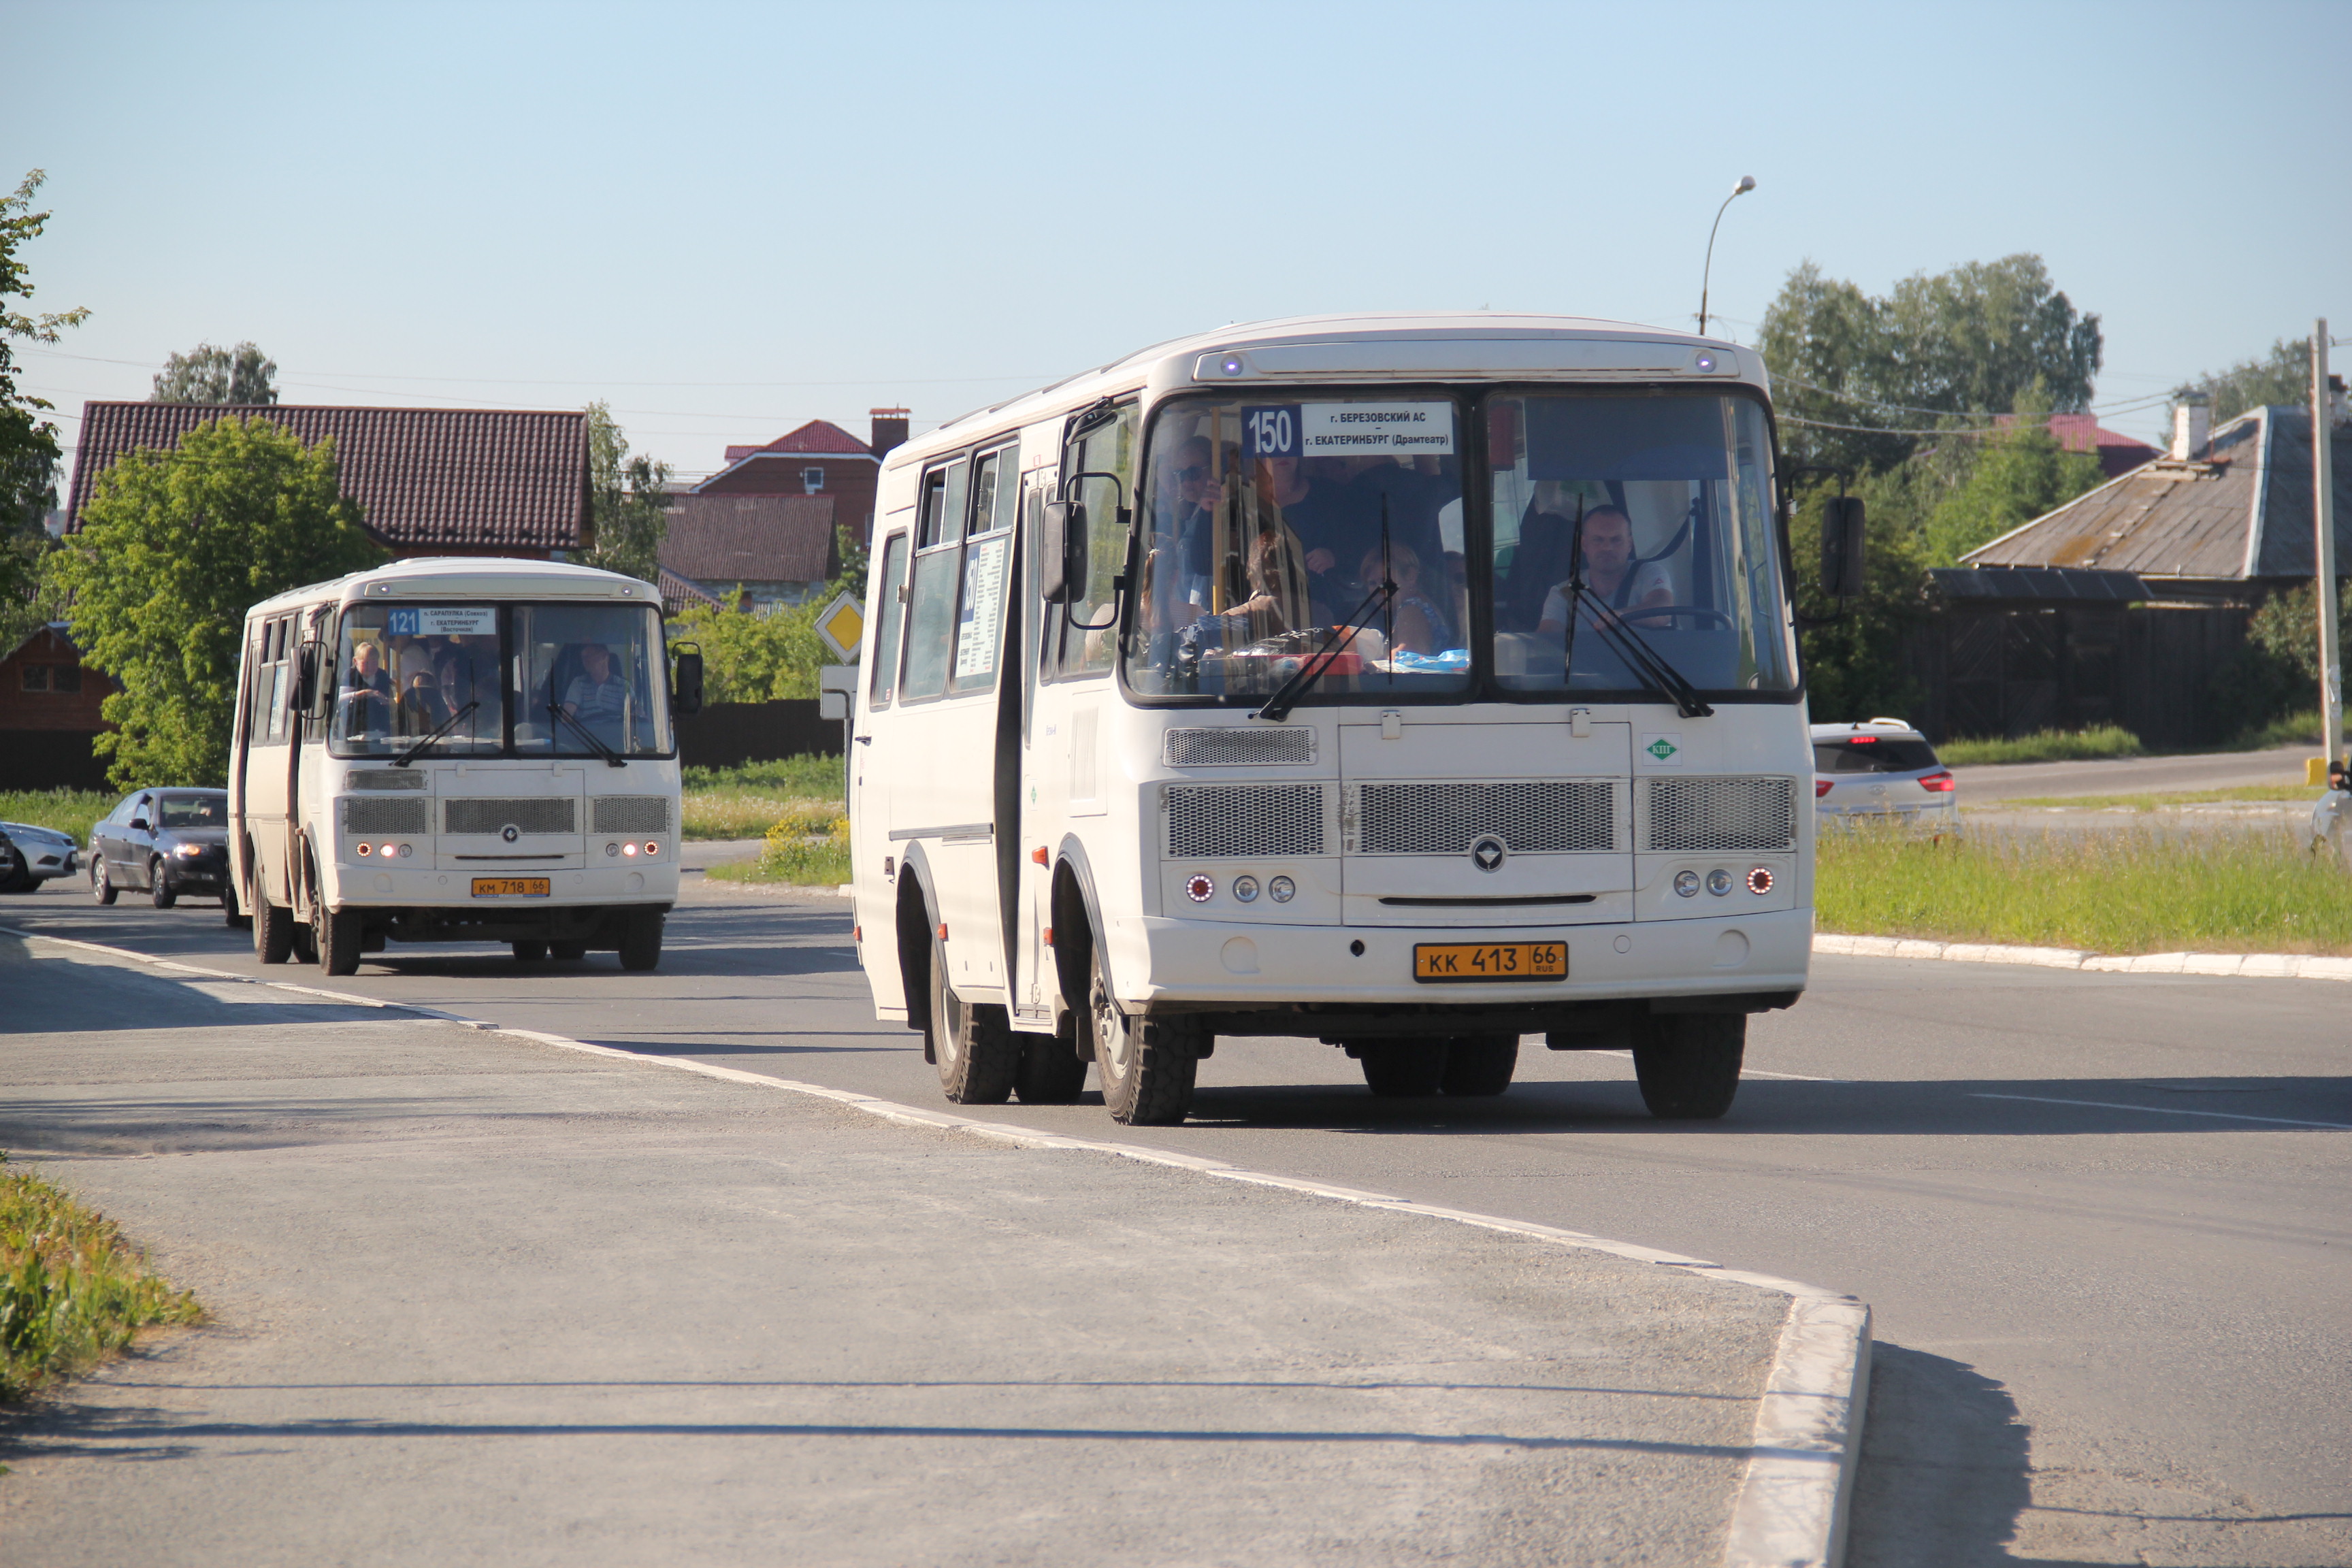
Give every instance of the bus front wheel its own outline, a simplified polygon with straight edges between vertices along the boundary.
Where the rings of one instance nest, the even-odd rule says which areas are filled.
[[[966,1003],[956,995],[947,978],[947,961],[943,945],[935,941],[930,954],[930,994],[927,1030],[931,1052],[946,1099],[959,1104],[1003,1104],[1013,1088],[1021,1054],[1003,1007]]]
[[[359,911],[329,910],[321,900],[314,904],[312,941],[318,964],[324,974],[338,976],[354,975],[361,961],[362,924]]]
[[[1181,1019],[1158,1021],[1129,1018],[1117,1005],[1098,945],[1090,956],[1089,1001],[1087,1017],[1106,1106],[1118,1122],[1132,1125],[1173,1125],[1181,1123],[1189,1111],[1197,1073],[1197,1043],[1192,1024]]]
[[[1727,1111],[1737,1092],[1743,1058],[1747,1016],[1741,1014],[1667,1014],[1641,1018],[1634,1028],[1633,1050],[1638,1082],[1644,1104],[1654,1117],[1665,1120],[1705,1120],[1719,1118]]]
[[[652,971],[658,965],[662,950],[664,916],[660,910],[632,911],[622,917],[622,926],[618,942],[618,954],[621,965],[625,970],[640,972]]]
[[[1445,1095],[1453,1097],[1491,1097],[1505,1094],[1513,1080],[1518,1049],[1518,1037],[1511,1034],[1456,1037],[1448,1043],[1441,1086]]]
[[[1361,1042],[1353,1048],[1370,1091],[1378,1098],[1415,1098],[1433,1096],[1444,1086],[1450,1055],[1448,1042],[1442,1038],[1406,1038]]]

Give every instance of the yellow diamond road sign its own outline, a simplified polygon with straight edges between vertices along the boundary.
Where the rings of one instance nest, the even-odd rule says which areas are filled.
[[[820,613],[814,623],[816,632],[836,657],[845,661],[856,661],[864,627],[864,619],[860,605],[852,595],[844,592]]]

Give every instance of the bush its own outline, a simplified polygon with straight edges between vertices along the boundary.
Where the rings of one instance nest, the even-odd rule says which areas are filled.
[[[1950,741],[1937,748],[1938,758],[1948,766],[2101,759],[2141,755],[2145,750],[2137,736],[2118,726],[2109,725],[2076,731],[2046,731],[2025,737]]]
[[[824,889],[830,891],[851,879],[848,819],[835,813],[814,833],[806,821],[786,820],[778,823],[768,831],[761,855],[756,862],[714,867],[706,875],[724,880],[772,882]]]
[[[198,1321],[203,1310],[191,1293],[177,1290],[147,1268],[143,1256],[123,1240],[117,1226],[36,1174],[0,1172],[0,1401],[20,1400],[46,1382],[82,1371],[125,1345],[142,1326]]]

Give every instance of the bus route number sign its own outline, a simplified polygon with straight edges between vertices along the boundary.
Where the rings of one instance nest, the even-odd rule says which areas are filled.
[[[1298,405],[1271,405],[1267,406],[1244,406],[1241,411],[1245,458],[1295,458],[1299,455],[1300,413]]]

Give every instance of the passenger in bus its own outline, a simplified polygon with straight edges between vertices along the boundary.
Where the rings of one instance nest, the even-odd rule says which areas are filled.
[[[570,682],[562,702],[568,715],[583,722],[620,722],[625,705],[625,687],[616,672],[609,648],[602,643],[591,642],[580,647],[581,673]]]
[[[1584,511],[1581,531],[1584,587],[1588,593],[1625,615],[1635,626],[1651,625],[1633,613],[1644,606],[1675,603],[1672,576],[1664,562],[1635,562],[1630,517],[1618,506],[1603,504]],[[1563,637],[1568,620],[1567,581],[1555,584],[1545,600],[1537,631],[1546,637]]]
[[[394,689],[391,677],[384,668],[379,647],[374,641],[360,640],[353,644],[351,664],[340,683],[340,691],[346,694],[368,690],[388,699]]]
[[[1265,529],[1258,532],[1250,551],[1245,575],[1251,596],[1225,613],[1228,646],[1263,640],[1308,626],[1312,604],[1299,541],[1286,530]]]
[[[431,655],[424,639],[414,636],[399,635],[391,637],[390,670],[400,690],[407,690],[420,673],[430,679],[432,668]]]
[[[451,710],[444,701],[431,676],[420,670],[402,693],[396,711],[396,731],[403,734],[419,736],[431,733],[449,719]]]
[[[1430,656],[1455,647],[1444,609],[1422,587],[1421,557],[1410,545],[1391,542],[1386,562],[1387,579],[1396,584],[1396,594],[1384,611],[1378,604],[1368,606],[1363,616],[1367,625],[1378,625],[1384,621],[1392,628],[1392,649]],[[1369,588],[1382,582],[1383,563],[1381,551],[1376,546],[1360,559],[1358,577]]]

